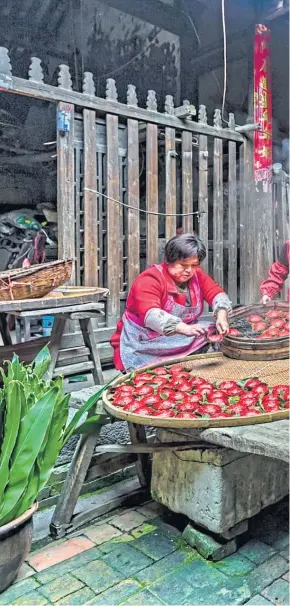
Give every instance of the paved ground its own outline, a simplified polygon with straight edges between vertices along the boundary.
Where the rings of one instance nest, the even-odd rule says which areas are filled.
[[[164,604],[169,606],[188,605],[225,605],[244,604],[266,606],[272,604],[289,605],[289,571],[288,514],[286,503],[254,520],[248,542],[242,545],[237,553],[217,563],[208,563],[182,541],[180,531],[168,523],[156,504],[151,502],[138,508],[124,511],[119,514],[92,525],[66,540],[55,542],[39,551],[31,553],[23,567],[16,583],[0,596],[0,604],[31,605],[53,604],[68,605],[97,604],[101,606],[130,605],[147,606]]]

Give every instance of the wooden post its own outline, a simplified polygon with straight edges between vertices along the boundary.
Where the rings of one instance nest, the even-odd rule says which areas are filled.
[[[233,304],[237,304],[237,257],[238,243],[237,220],[237,201],[236,154],[236,143],[229,140],[228,151],[228,215],[228,283],[227,292]],[[229,114],[229,127],[234,130],[235,128],[235,121],[234,114]]]
[[[253,185],[253,147],[250,138],[245,138],[244,142],[240,148],[240,303],[248,305],[251,302],[258,301],[257,297],[252,297],[253,284],[257,284],[260,278],[257,272],[256,256],[257,252],[253,255],[252,241],[258,233],[259,227],[256,228],[255,216],[258,211],[256,206]]]
[[[151,474],[151,466],[150,455],[146,454],[139,454],[136,464],[137,475],[140,482],[141,487],[146,487],[150,486]],[[134,423],[128,422],[128,427],[131,439],[131,443],[134,445],[143,444],[147,444],[147,439],[145,429],[143,426]]]
[[[182,131],[182,212],[185,213],[193,212],[193,181],[192,158],[192,133],[186,131]],[[189,216],[184,216],[182,222],[182,226],[185,233],[193,231],[193,215]],[[184,101],[183,104],[186,106],[188,102]]]
[[[96,115],[94,111],[84,109],[83,114],[84,150],[84,247],[84,284],[87,286],[98,286],[98,271],[99,267],[98,258],[98,212],[97,195],[96,191],[97,187],[97,169],[96,146]],[[95,90],[92,73],[86,72],[84,76],[83,92],[94,96]]]
[[[158,127],[154,124],[147,124],[146,137],[146,210],[153,212],[158,213]],[[146,215],[146,258],[147,266],[158,262],[158,215]],[[149,90],[147,98],[147,110],[157,112],[157,104],[155,91]]]
[[[199,135],[199,183],[198,206],[198,210],[202,213],[199,218],[199,234],[205,245],[207,256],[202,265],[205,272],[208,272],[208,256],[209,252],[208,241],[208,223],[209,219],[208,214],[208,137],[205,135]],[[200,105],[199,109],[198,120],[200,124],[207,124],[207,117],[206,108],[204,105]],[[209,306],[206,302],[204,305],[204,314],[208,313]]]
[[[128,209],[128,286],[129,288],[140,272],[140,216],[139,209],[140,205],[139,184],[139,125],[137,120],[128,119],[127,128],[128,126],[128,204],[139,210]],[[138,103],[135,86],[129,84],[127,94],[127,105],[137,107]]]
[[[165,130],[165,169],[166,175],[165,198],[165,204],[166,212],[168,215],[176,213],[176,160],[175,137],[175,129],[166,127]],[[167,240],[176,235],[176,216],[166,216],[165,236]],[[170,94],[166,96],[165,109],[167,114],[174,115],[174,109],[173,98]]]
[[[110,292],[107,303],[107,326],[114,326],[120,317],[120,308],[121,270],[121,253],[120,230],[120,207],[118,203],[120,199],[119,172],[118,135],[118,117],[107,113],[106,119],[107,133],[107,206],[107,285]],[[114,80],[108,79],[106,93],[108,99],[117,101],[117,92]]]
[[[58,224],[58,257],[65,259],[75,259],[75,215],[74,192],[74,146],[73,133],[74,107],[73,105],[59,102],[57,111],[58,117],[62,114],[70,117],[70,130],[64,133],[57,129],[57,202]],[[74,261],[70,284],[75,284],[75,263]]]
[[[214,138],[214,145],[213,172],[213,275],[215,280],[223,287],[223,205],[223,147],[222,140],[218,138]],[[216,109],[214,115],[214,126],[218,129],[222,129],[221,114],[220,110]]]

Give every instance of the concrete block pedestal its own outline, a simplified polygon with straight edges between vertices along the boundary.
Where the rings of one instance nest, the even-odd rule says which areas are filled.
[[[182,451],[178,452],[166,451],[153,454],[153,463],[151,487],[152,498],[166,506],[172,511],[186,515],[193,523],[192,528],[196,525],[195,533],[188,530],[187,537],[190,543],[197,548],[204,556],[215,560],[213,544],[211,554],[205,555],[211,548],[201,548],[200,528],[204,528],[207,533],[220,537],[222,547],[228,540],[230,553],[236,550],[234,538],[247,531],[248,519],[257,514],[264,508],[277,502],[287,495],[289,486],[289,471],[287,463],[259,455],[238,452],[227,448],[210,446],[206,449]],[[193,440],[194,431],[188,430],[178,433],[162,429],[158,431],[157,438],[160,442]],[[223,553],[222,558],[229,554]]]

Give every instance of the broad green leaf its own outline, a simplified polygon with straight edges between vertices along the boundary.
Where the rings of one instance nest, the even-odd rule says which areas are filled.
[[[17,505],[17,510],[15,517],[19,516],[27,510],[36,500],[40,491],[44,488],[54,468],[56,460],[60,451],[61,445],[61,435],[66,423],[68,414],[68,406],[70,394],[60,398],[58,415],[55,414],[56,407],[55,405],[53,416],[48,429],[39,454],[32,470],[28,484],[25,491]]]
[[[95,415],[90,417],[83,423],[79,425],[74,429],[73,434],[74,435],[92,434],[96,435],[100,432],[103,425],[110,423],[110,418],[105,415]]]
[[[0,453],[1,451],[2,443],[4,435],[4,428],[5,410],[5,404],[4,393],[4,389],[0,389]]]
[[[32,363],[32,366],[34,374],[38,376],[40,378],[42,378],[47,371],[49,367],[51,360],[51,356],[49,350],[49,349],[46,344],[37,355]]]
[[[62,434],[68,418],[70,394],[68,394],[62,398],[58,404],[58,410],[56,415],[56,405],[54,412],[47,434],[46,439],[37,459],[38,474],[39,478],[38,487],[38,493],[45,486],[53,470],[54,466],[62,445]]]
[[[53,411],[58,395],[58,388],[52,388],[30,408],[25,416],[21,421],[16,444],[12,458],[10,471],[9,482],[4,495],[4,501],[0,513],[0,526],[6,523],[10,513],[16,505],[27,486],[31,470],[39,453],[49,425],[52,419]]]
[[[97,392],[90,397],[80,408],[76,413],[67,427],[64,433],[62,445],[63,447],[67,443],[84,414],[90,410],[102,396],[103,392],[107,390],[110,385],[115,379],[114,378],[106,384]]]
[[[9,469],[10,459],[16,443],[19,429],[21,415],[22,403],[25,399],[23,387],[18,381],[11,381],[11,383],[5,387],[6,413],[4,431],[4,437],[1,449],[0,458],[0,503],[2,502],[4,491],[8,483],[9,475]]]
[[[38,469],[36,463],[35,464],[31,471],[26,489],[22,495],[13,511],[10,515],[11,520],[17,518],[30,508],[36,500],[39,492],[38,490],[39,478]],[[10,521],[9,518],[6,523]]]

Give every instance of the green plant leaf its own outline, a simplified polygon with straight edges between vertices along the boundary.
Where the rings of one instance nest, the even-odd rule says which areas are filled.
[[[52,419],[46,436],[37,460],[38,474],[39,478],[38,485],[38,492],[44,488],[53,470],[54,466],[62,445],[62,434],[68,418],[70,394],[65,395],[67,396],[62,397],[55,407]]]
[[[53,387],[45,394],[30,408],[25,416],[20,423],[16,445],[13,452],[10,469],[9,482],[4,495],[4,499],[0,513],[0,526],[8,522],[16,505],[27,486],[30,474],[40,450],[53,414],[53,410],[59,393],[59,388]]]
[[[4,389],[0,389],[0,454],[1,452],[2,444],[4,435],[4,431],[5,427],[4,428],[5,408],[5,404],[4,393]]]
[[[256,376],[252,376],[245,378],[241,380],[238,383],[237,381],[238,386],[244,388],[246,382],[251,379],[258,379],[258,377]]]
[[[0,456],[0,504],[3,500],[4,491],[8,483],[9,475],[9,469],[10,459],[16,443],[17,439],[20,422],[22,406],[22,402],[25,397],[23,387],[18,381],[10,381],[12,382],[5,387],[5,397],[6,410],[4,432],[4,438],[2,444]]]
[[[160,394],[160,398],[163,400],[167,400],[168,399],[168,395],[161,392]]]
[[[21,515],[31,507],[35,501],[39,491],[38,490],[39,477],[38,470],[36,463],[35,464],[31,471],[26,489],[23,494],[22,494],[13,511],[13,517],[10,519],[15,519]]]
[[[51,361],[51,357],[49,349],[46,344],[40,351],[37,355],[32,363],[32,368],[34,373],[37,377],[42,378],[47,371],[49,367]]]
[[[94,435],[98,434],[101,430],[102,426],[111,422],[109,417],[105,415],[95,415],[90,417],[85,421],[81,424],[77,426],[74,430],[72,435],[94,434]]]
[[[62,447],[66,444],[72,435],[75,429],[78,425],[81,419],[85,413],[90,411],[90,410],[94,405],[101,397],[104,391],[106,391],[111,384],[115,379],[114,378],[106,384],[97,392],[90,397],[80,408],[76,413],[64,432]]]

